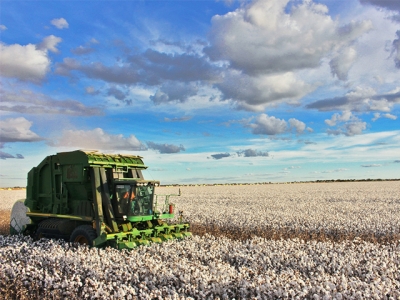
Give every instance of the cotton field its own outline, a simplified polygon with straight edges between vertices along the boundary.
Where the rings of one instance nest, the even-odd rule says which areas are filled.
[[[251,235],[266,236],[272,232],[276,235],[303,236],[318,236],[323,235],[335,239],[356,236],[371,239],[400,238],[400,181],[393,182],[360,182],[289,184],[275,184],[240,186],[216,186],[186,187],[182,188],[183,197],[173,199],[180,210],[183,210],[187,220],[194,225],[206,226],[207,229],[215,228],[233,237],[238,236],[251,237]],[[167,194],[177,188],[165,188],[160,191]]]
[[[400,181],[389,182],[281,184],[234,186],[211,186],[181,187],[182,196],[174,198],[177,210],[183,210],[185,219],[192,223],[194,232],[200,232],[189,239],[142,247],[130,252],[111,249],[97,249],[74,245],[62,241],[46,240],[32,241],[29,237],[15,236],[0,236],[0,298],[31,299],[45,298],[92,299],[291,299],[400,299],[400,195]],[[158,194],[175,193],[179,187],[159,188]],[[7,207],[7,202],[1,193],[0,209]],[[214,235],[202,234],[207,231]]]

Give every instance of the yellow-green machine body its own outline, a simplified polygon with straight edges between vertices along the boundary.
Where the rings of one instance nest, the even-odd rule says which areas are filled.
[[[140,156],[126,155],[105,154],[94,151],[86,151],[79,150],[70,152],[62,152],[47,157],[36,167],[29,172],[24,208],[27,221],[21,222],[18,212],[18,201],[14,206],[12,214],[10,227],[11,233],[18,233],[29,234],[36,238],[62,238],[70,241],[93,246],[111,246],[119,249],[132,248],[152,242],[159,242],[175,238],[182,238],[192,235],[189,231],[189,224],[182,222],[182,212],[176,224],[169,224],[166,220],[174,218],[174,205],[169,202],[170,197],[181,195],[155,195],[155,188],[159,185],[158,181],[147,180],[143,179],[142,170],[147,168]]]

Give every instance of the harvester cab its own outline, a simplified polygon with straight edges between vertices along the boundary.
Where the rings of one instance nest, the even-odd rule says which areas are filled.
[[[36,238],[62,238],[92,246],[110,246],[120,249],[134,247],[152,242],[161,242],[169,239],[186,237],[191,236],[188,223],[183,223],[180,215],[178,223],[170,224],[165,220],[174,218],[174,206],[169,200],[171,196],[180,196],[180,189],[179,194],[161,195],[155,195],[155,188],[160,185],[159,181],[152,181],[143,179],[142,170],[147,169],[140,156],[103,154],[96,151],[79,151],[65,152],[46,157],[38,166],[33,168],[28,174],[27,196],[24,201],[17,201],[12,210],[10,229],[11,233],[20,233],[29,234]]]
[[[154,182],[138,183],[131,183],[117,182],[115,185],[115,193],[111,196],[116,200],[112,202],[120,217],[124,216],[125,219],[136,216],[153,215],[153,203],[155,186]]]

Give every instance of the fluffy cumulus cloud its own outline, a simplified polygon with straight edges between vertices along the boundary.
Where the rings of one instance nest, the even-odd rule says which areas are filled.
[[[333,129],[328,129],[326,133],[333,135],[341,135],[352,136],[361,134],[366,128],[366,123],[361,120],[350,111],[346,111],[341,114],[340,113],[336,113],[332,115],[331,119],[324,120],[328,126],[333,127]]]
[[[343,51],[364,33],[372,28],[371,22],[354,22],[342,27],[328,15],[328,9],[325,5],[307,1],[288,7],[289,0],[260,0],[252,2],[248,5],[222,16],[218,15],[213,17],[212,22],[213,27],[211,37],[212,45],[207,51],[214,60],[228,60],[233,68],[242,70],[248,74],[265,74],[286,72],[301,69],[318,67],[322,59],[333,54],[341,55],[341,50],[347,58],[342,60],[338,60],[337,64],[342,61],[347,65],[350,60],[348,51]]]
[[[40,83],[44,78],[50,69],[51,60],[48,55],[48,51],[54,52],[58,52],[57,45],[61,40],[61,39],[52,35],[43,39],[42,42],[37,45],[32,44],[24,45],[15,44],[7,45],[0,43],[0,60],[1,76],[6,77],[16,78],[23,81],[29,81],[35,83]]]
[[[292,72],[288,72],[281,74],[250,76],[237,71],[227,71],[223,77],[223,81],[217,84],[216,85],[223,94],[223,98],[235,101],[237,105],[237,108],[252,111],[264,111],[265,107],[279,101],[294,102],[302,97],[312,90],[312,87],[301,80]]]
[[[16,44],[8,45],[0,44],[0,56],[1,76],[8,77],[17,78],[24,81],[30,81],[36,83],[40,83],[49,70],[50,64],[50,60],[45,51],[38,50],[35,45],[31,44],[24,46]]]
[[[222,91],[224,99],[231,99],[237,102],[239,109],[255,111],[262,111],[270,104],[278,101],[289,102],[295,102],[316,88],[305,82],[298,74],[299,70],[319,68],[323,60],[330,60],[331,73],[341,80],[347,80],[347,75],[357,56],[357,52],[353,45],[356,40],[372,28],[372,23],[368,21],[352,22],[343,26],[329,16],[327,6],[309,1],[288,4],[289,0],[256,0],[228,14],[214,16],[212,20],[212,29],[210,34],[211,46],[204,50],[215,61],[227,61],[231,69],[223,75],[222,80],[216,86]]]
[[[106,132],[100,128],[96,128],[92,130],[65,130],[62,134],[57,140],[48,142],[48,145],[56,147],[71,147],[83,149],[100,150],[116,150],[137,151],[144,150],[147,148],[133,135],[128,136],[130,137],[125,137],[121,134],[114,135]]]
[[[51,20],[51,24],[57,28],[60,29],[64,29],[69,27],[69,25],[67,21],[63,18],[58,18],[60,19],[55,19]]]
[[[252,132],[253,134],[274,135],[283,133],[287,131],[287,123],[284,119],[279,119],[273,116],[269,116],[266,114],[260,114],[256,119],[254,123],[250,124],[251,129],[252,127]]]
[[[363,130],[367,129],[366,128],[366,122],[364,122],[360,120],[357,120],[344,124],[344,129],[345,127],[344,133],[345,135],[350,136],[362,134]],[[333,132],[334,135],[336,135],[336,132]]]
[[[291,131],[293,129],[299,134],[303,133],[306,128],[306,124],[292,117],[288,122],[282,119],[277,118],[273,116],[269,116],[266,114],[260,114],[253,123],[250,123],[245,126],[252,128],[252,134],[270,135],[274,135],[281,134]]]
[[[0,96],[2,100],[0,104],[0,111],[28,114],[59,114],[77,116],[87,116],[100,115],[102,114],[102,110],[96,107],[88,107],[81,103],[75,100],[56,100],[46,95],[28,90],[22,90],[8,91],[0,88]]]
[[[179,146],[171,144],[162,144],[151,142],[147,142],[147,145],[149,149],[152,149],[157,151],[160,153],[165,154],[178,153],[182,151],[185,151],[185,149],[183,145],[179,145]]]
[[[353,116],[353,115],[350,111],[346,111],[341,114],[337,113],[336,113],[333,115],[332,115],[331,119],[329,119],[325,120],[325,123],[330,126],[337,126],[335,125],[339,122],[346,122],[350,120]]]
[[[39,141],[44,139],[38,135],[31,130],[32,122],[27,120],[23,117],[19,117],[17,118],[11,118],[0,120],[0,139],[2,143],[17,142],[34,142]]]
[[[305,123],[296,119],[292,118],[290,120],[289,118],[289,123],[290,127],[294,129],[297,133],[303,133],[306,128],[306,127]]]

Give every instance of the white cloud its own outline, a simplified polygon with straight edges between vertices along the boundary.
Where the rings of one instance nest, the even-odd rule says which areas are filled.
[[[0,56],[1,76],[8,77],[17,78],[24,81],[30,81],[36,83],[40,83],[43,79],[49,70],[50,65],[50,61],[46,51],[40,50],[33,44],[29,44],[25,46],[19,45],[18,44],[8,45],[0,44]]]
[[[335,129],[328,129],[326,133],[333,135],[339,135],[343,134],[347,136],[352,136],[362,134],[362,131],[366,129],[366,122],[361,121],[358,117],[354,116],[351,111],[345,111],[341,113],[343,114],[336,113],[329,119],[325,120],[326,124],[332,127],[337,126]]]
[[[295,129],[297,133],[303,133],[306,128],[306,127],[305,123],[296,119],[292,118],[289,120],[290,127]]]
[[[378,113],[374,113],[374,118],[373,116],[372,121],[375,121],[382,117],[385,118],[393,120],[396,120],[397,118],[398,117],[394,115],[389,113],[384,114]]]
[[[2,143],[17,142],[31,142],[43,140],[42,138],[32,131],[30,129],[33,123],[22,117],[17,118],[11,118],[0,120],[0,139]]]
[[[332,115],[331,119],[327,120],[325,120],[325,123],[330,126],[334,126],[339,122],[345,122],[349,120],[353,117],[352,113],[349,111],[345,111],[341,113],[343,114],[337,113],[336,113],[333,115]]]
[[[37,45],[30,44],[26,45],[21,45],[17,44],[7,45],[0,42],[0,58],[1,76],[6,77],[16,78],[23,81],[30,81],[34,83],[40,83],[49,71],[51,62],[48,56],[48,51],[54,52],[58,52],[57,45],[61,40],[61,38],[51,35],[42,39],[42,42]]]
[[[238,108],[253,111],[264,111],[267,106],[275,103],[281,101],[291,102],[294,103],[309,92],[313,90],[313,87],[307,84],[296,76],[293,72],[288,72],[281,74],[260,75],[252,77],[240,72],[232,71],[226,73],[223,78],[223,82],[216,85],[223,94],[225,99],[235,100]]]
[[[254,123],[250,123],[250,120],[245,121],[244,123],[246,127],[252,128],[252,134],[270,135],[274,135],[281,134],[289,132],[293,129],[299,134],[303,133],[306,128],[305,123],[298,120],[294,118],[290,118],[288,122],[282,119],[277,118],[273,116],[269,116],[266,114],[260,114],[256,119]]]
[[[358,120],[345,124],[345,130],[346,128],[345,135],[350,136],[362,134],[362,131],[366,129],[366,122],[363,122],[359,120]]]
[[[379,113],[375,113],[373,114],[374,116],[372,119],[372,121],[374,121],[378,120],[381,116],[381,114]]]
[[[84,130],[65,130],[59,138],[59,139],[53,142],[47,143],[51,146],[60,147],[72,147],[84,149],[109,150],[122,150],[133,151],[144,150],[145,148],[141,142],[133,135],[128,136],[130,137],[125,137],[121,134],[115,135],[109,134],[105,132],[100,128],[95,128],[95,129],[86,131]]]
[[[382,116],[389,119],[396,120],[397,118],[397,116],[387,113],[386,114],[382,114]]]
[[[69,27],[69,25],[67,21],[63,18],[58,18],[60,19],[53,19],[51,22],[51,24],[55,26],[56,28],[60,29],[64,29]]]
[[[42,42],[37,45],[37,49],[40,50],[47,51],[47,50],[52,52],[54,53],[58,53],[59,51],[56,47],[58,43],[59,43],[63,40],[62,39],[53,35],[52,35],[45,37]]]
[[[255,123],[249,125],[251,126],[253,134],[258,134],[273,135],[280,134],[286,132],[287,128],[287,123],[285,120],[279,119],[273,116],[269,116],[266,114],[260,114],[256,119]]]
[[[5,25],[1,24],[0,25],[0,31],[4,31],[8,29]]]
[[[249,123],[245,126],[252,128],[252,133],[257,134],[274,135],[289,132],[293,129],[298,133],[303,133],[306,128],[306,124],[296,119],[292,118],[287,123],[284,119],[279,119],[273,116],[269,116],[266,114],[260,114],[256,119],[254,123],[247,122]]]
[[[370,87],[356,86],[353,90],[349,91],[346,95],[350,101],[356,101],[360,99],[370,98],[376,95],[376,91],[372,88]]]
[[[328,58],[333,54],[338,55],[335,73],[340,70],[339,74],[343,78],[354,57],[354,50],[344,50],[361,36],[372,28],[372,24],[368,21],[352,22],[342,27],[337,20],[333,20],[328,14],[328,8],[324,5],[315,3],[311,1],[305,1],[288,9],[288,0],[275,0],[271,1],[260,0],[252,2],[248,5],[222,16],[218,15],[212,18],[212,31],[211,35],[212,45],[207,51],[213,59],[228,60],[234,68],[240,69],[249,74],[262,74],[292,71],[297,69],[318,68],[322,58]],[[346,58],[338,58],[343,54]]]
[[[255,0],[225,15],[217,15],[213,17],[210,38],[211,45],[204,50],[212,60],[223,62],[230,67],[223,75],[221,81],[215,85],[222,93],[224,99],[228,99],[234,102],[237,108],[257,112],[264,112],[266,107],[282,102],[293,104],[318,87],[322,82],[321,77],[315,74],[325,74],[329,60],[332,75],[341,80],[347,80],[349,72],[358,58],[355,44],[357,40],[372,29],[372,22],[367,20],[351,21],[343,25],[339,19],[333,19],[329,14],[327,6],[310,1],[268,0]],[[314,83],[310,85],[311,79]]]

